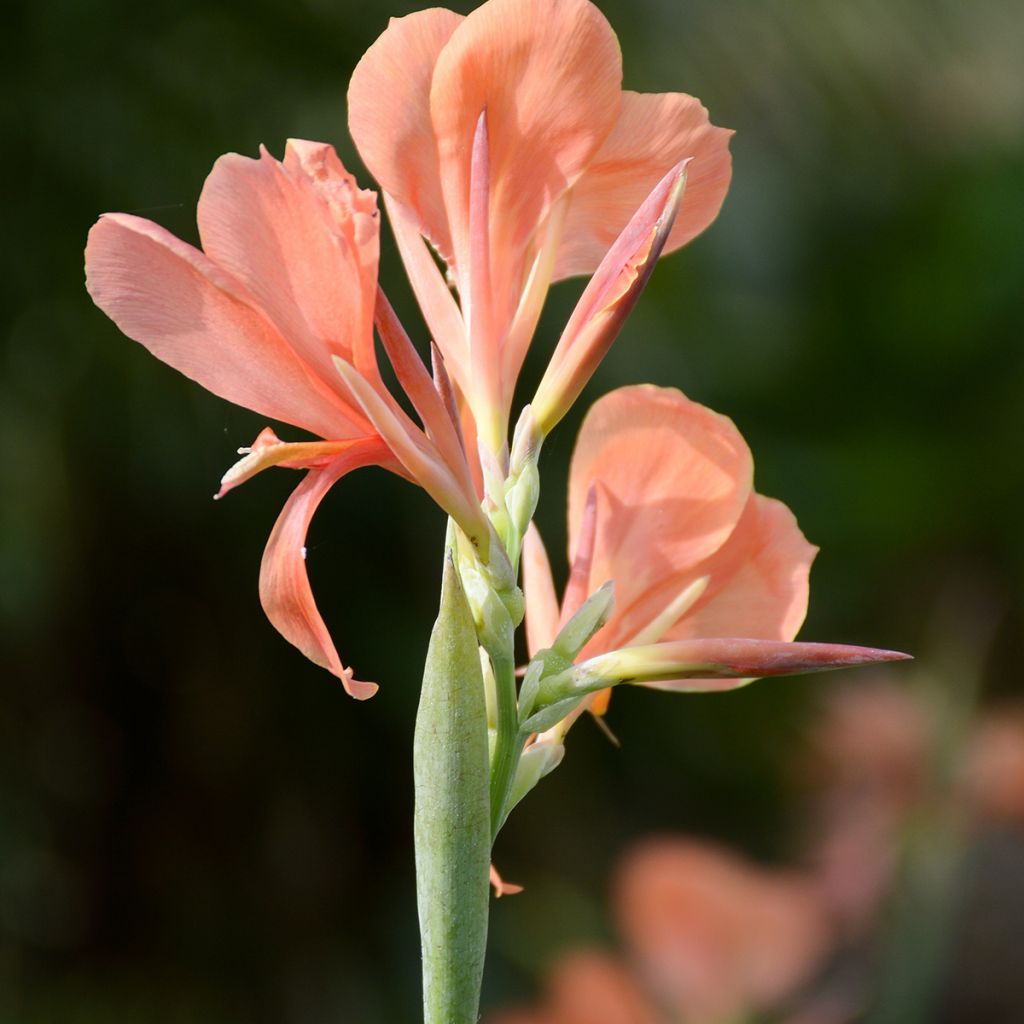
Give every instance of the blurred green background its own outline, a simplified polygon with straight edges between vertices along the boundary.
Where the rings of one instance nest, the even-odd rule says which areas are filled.
[[[356,474],[329,496],[308,540],[314,591],[345,659],[382,691],[361,706],[276,636],[260,612],[255,584],[262,547],[295,475],[270,472],[216,506],[209,499],[223,470],[265,422],[206,393],[152,359],[93,308],[83,288],[82,251],[88,227],[103,210],[140,212],[194,242],[194,204],[213,159],[229,149],[253,155],[261,141],[280,157],[287,136],[333,141],[348,166],[360,167],[346,131],[344,92],[355,61],[405,2],[225,0],[35,0],[8,12],[0,101],[7,144],[0,350],[0,608],[4,681],[0,710],[0,1021],[30,1024],[399,1022],[417,1019],[419,964],[412,875],[410,749],[419,670],[435,608],[444,521],[421,493],[377,471]],[[804,637],[915,651],[950,688],[978,686],[984,703],[1021,695],[1024,459],[1024,8],[1015,0],[608,0],[600,4],[622,39],[628,88],[698,94],[718,124],[734,127],[735,180],[721,217],[705,237],[662,263],[637,311],[575,411],[546,447],[540,523],[562,568],[565,469],[584,408],[609,387],[643,381],[674,385],[735,419],[756,454],[759,490],[787,501],[820,553]],[[637,691],[614,701],[609,720],[621,750],[584,721],[571,735],[567,760],[512,819],[496,850],[501,871],[528,891],[495,905],[486,1004],[528,996],[548,957],[567,944],[609,935],[603,900],[611,865],[632,838],[657,829],[719,838],[768,863],[798,857],[800,801],[791,777],[826,680],[769,681],[729,696],[674,698]],[[946,1008],[921,1020],[1024,1021],[1023,981],[1011,968],[979,997],[953,983],[967,969],[950,963]],[[557,287],[523,381],[531,387],[581,285]],[[411,324],[416,318],[388,237],[382,277]],[[1001,870],[1019,879],[1024,859],[1018,844]]]

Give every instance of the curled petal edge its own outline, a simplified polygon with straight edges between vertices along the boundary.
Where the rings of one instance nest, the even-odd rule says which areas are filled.
[[[270,622],[279,633],[311,660],[336,676],[350,695],[361,701],[373,696],[378,688],[375,683],[356,680],[351,669],[342,664],[326,626],[315,604],[306,569],[305,539],[312,517],[326,493],[343,475],[363,466],[387,463],[392,458],[386,446],[376,438],[356,442],[324,467],[311,469],[289,498],[276,521],[265,549],[261,565],[259,587],[261,603]]]

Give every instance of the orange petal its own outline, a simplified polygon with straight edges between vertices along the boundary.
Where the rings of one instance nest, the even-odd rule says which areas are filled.
[[[677,390],[644,385],[619,389],[601,398],[590,410],[581,429],[571,464],[569,504],[570,562],[574,559],[580,536],[586,496],[591,486],[597,483],[601,496],[589,591],[609,580],[615,580],[617,608],[627,609],[645,596],[713,555],[732,534],[751,492],[752,460],[749,450],[731,421],[690,400]],[[611,644],[619,617],[616,612],[603,633]]]
[[[433,8],[395,19],[367,51],[353,72],[348,93],[349,129],[364,162],[384,191],[402,203],[416,217],[419,232],[426,235],[449,263],[452,257],[452,246],[441,190],[436,143],[430,117],[430,86],[438,56],[463,17],[444,8]]]
[[[324,383],[279,332],[241,282],[199,251],[148,220],[125,214],[107,214],[91,229],[85,255],[87,287],[94,301],[127,336],[141,343],[155,356],[224,399],[328,438],[345,438],[366,433],[365,420]]]
[[[727,148],[732,131],[711,125],[705,108],[694,98],[684,94],[642,94],[624,91],[617,124],[572,192],[572,198],[555,274],[556,279],[593,272],[626,223],[661,177],[678,162],[690,158],[685,196],[664,250],[666,254],[689,242],[715,220],[726,194],[731,179],[731,158]]]
[[[489,0],[460,23],[438,57],[431,86],[430,108],[438,149],[441,184],[452,237],[457,272],[467,265],[469,236],[470,155],[479,116],[486,109],[489,135],[491,272],[497,322],[506,326],[514,314],[522,285],[526,247],[554,201],[579,178],[616,123],[621,90],[621,57],[615,36],[601,12],[587,0]]]
[[[390,457],[389,451],[379,440],[373,439],[355,444],[323,469],[311,469],[289,498],[273,528],[262,559],[259,586],[261,603],[272,625],[307,657],[339,678],[349,694],[358,699],[365,699],[377,692],[376,684],[354,680],[351,670],[342,665],[327,628],[316,607],[307,575],[305,541],[311,519],[325,494],[340,478],[353,469],[382,462]]]
[[[374,192],[359,190],[330,145],[290,140],[283,164],[262,149],[259,160],[231,154],[219,158],[207,179],[198,206],[197,217],[203,248],[208,256],[242,282],[286,339],[329,386],[341,387],[331,361],[335,354],[354,364],[363,375],[377,380],[372,331],[379,247],[379,216]]]
[[[522,553],[522,566],[526,632],[528,652],[531,658],[540,650],[551,646],[559,629],[559,606],[548,557],[538,529],[531,523],[524,538]]]

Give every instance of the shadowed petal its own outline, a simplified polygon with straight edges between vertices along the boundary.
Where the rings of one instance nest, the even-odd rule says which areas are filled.
[[[753,638],[793,640],[806,614],[809,591],[808,576],[817,548],[805,539],[791,511],[783,503],[753,493],[733,533],[712,556],[643,595],[616,619],[614,632],[607,632],[603,638],[606,647],[636,643],[638,634],[646,636],[644,642],[741,635]],[[690,594],[692,599],[683,601],[674,621],[662,619],[658,635],[648,633],[649,625],[664,614],[677,598]]]
[[[95,302],[127,336],[141,343],[155,356],[224,399],[328,438],[343,438],[366,433],[362,415],[353,412],[334,391],[322,382],[261,312],[245,286],[199,251],[148,220],[125,214],[107,214],[91,229],[86,250],[87,289]]]
[[[204,252],[241,281],[281,332],[330,388],[342,389],[331,360],[335,354],[345,359],[371,380],[379,380],[373,352],[372,328],[378,265],[380,220],[374,192],[360,190],[329,145],[290,139],[283,162],[278,162],[263,148],[259,160],[229,153],[218,160],[206,181],[196,212]]]
[[[288,499],[272,531],[262,558],[259,587],[261,603],[271,623],[285,638],[315,663],[327,669],[341,680],[347,692],[357,699],[365,699],[377,692],[376,684],[354,680],[351,670],[343,666],[313,598],[306,569],[306,536],[311,519],[327,491],[345,474],[359,467],[379,463],[390,458],[390,452],[378,439],[356,442],[345,452],[324,468],[311,470]]]
[[[592,485],[597,485],[601,498],[588,592],[610,579],[616,582],[617,607],[624,609],[714,554],[733,532],[751,492],[752,460],[748,447],[730,420],[686,398],[677,390],[645,385],[619,389],[603,397],[591,408],[581,429],[570,471],[569,516],[570,563],[574,560],[580,536],[586,497]],[[605,632],[614,629],[615,614]]]
[[[782,502],[753,494],[736,529],[722,548],[695,571],[696,576],[709,576],[709,585],[690,611],[666,634],[666,639],[682,639],[742,634],[746,637],[785,640],[793,640],[804,619],[808,604],[810,567],[818,549],[803,536],[791,511]]]
[[[367,51],[353,72],[348,93],[349,129],[364,162],[384,191],[402,203],[415,217],[419,231],[430,239],[447,263],[452,259],[452,247],[441,190],[436,143],[430,117],[430,86],[439,53],[464,18],[444,8],[433,8],[395,19]]]
[[[663,251],[668,253],[684,245],[710,225],[719,212],[731,180],[731,159],[727,148],[732,132],[709,124],[708,112],[697,99],[681,93],[645,94],[624,91],[617,124],[574,189],[555,273],[556,279],[592,272],[647,194],[675,164],[690,157],[685,196]]]
[[[621,57],[615,35],[599,10],[587,0],[489,0],[460,23],[438,57],[431,86],[430,109],[438,148],[441,183],[453,241],[456,270],[460,272],[468,264],[470,159],[475,129],[481,113],[486,109],[489,135],[492,277],[498,323],[508,324],[519,300],[526,248],[553,203],[581,175],[613,127],[618,113],[621,90]]]

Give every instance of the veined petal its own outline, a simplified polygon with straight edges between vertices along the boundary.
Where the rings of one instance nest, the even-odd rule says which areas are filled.
[[[430,116],[430,86],[439,54],[464,18],[444,8],[433,8],[391,20],[386,30],[366,52],[353,72],[348,93],[349,129],[364,163],[385,192],[403,204],[417,221],[417,230],[430,239],[447,263],[452,261],[452,246],[441,188],[436,141]]]
[[[489,133],[491,274],[498,324],[509,324],[522,288],[526,247],[554,201],[579,178],[612,129],[617,118],[621,92],[621,56],[615,35],[600,11],[587,0],[487,0],[457,27],[438,56],[431,85],[430,111],[438,147],[441,184],[452,237],[456,270],[460,273],[467,263],[469,238],[470,158],[478,118],[486,109]]]
[[[338,354],[371,380],[379,380],[373,349],[373,314],[377,280],[380,220],[374,192],[360,190],[329,145],[290,139],[283,162],[278,162],[263,148],[259,160],[229,153],[218,160],[206,182],[196,211],[204,253],[242,282],[281,332],[332,390],[341,386],[330,359]]]
[[[808,542],[800,530],[793,514],[782,502],[753,494],[736,529],[719,551],[696,570],[697,576],[709,576],[709,585],[693,606],[665,635],[666,639],[678,640],[741,634],[747,637],[783,640],[793,640],[804,619],[808,604],[810,567],[818,549]]]
[[[686,193],[663,252],[671,252],[693,239],[713,222],[723,203],[731,178],[731,158],[727,147],[733,131],[712,126],[707,111],[696,98],[680,93],[646,94],[624,91],[617,124],[571,193],[572,197],[555,273],[556,279],[592,273],[651,188],[677,163],[688,158]]]
[[[521,558],[522,566],[526,632],[528,652],[531,658],[540,650],[550,647],[559,629],[559,606],[549,561],[539,530],[531,523],[524,538]]]
[[[644,594],[630,608],[624,608],[603,638],[606,647],[705,637],[740,635],[754,638],[793,640],[806,614],[809,593],[808,576],[817,548],[806,541],[792,513],[783,503],[752,493],[734,530],[720,548],[708,558]],[[661,622],[657,636],[650,633],[651,623]],[[665,618],[674,603],[678,605],[678,614]]]
[[[385,192],[384,201],[403,263],[408,277],[432,338],[442,351],[447,366],[463,394],[470,385],[468,344],[465,323],[459,307],[417,226],[409,209]]]
[[[617,608],[628,609],[646,595],[706,560],[724,544],[735,528],[750,496],[753,467],[751,453],[731,420],[687,399],[679,390],[643,385],[618,389],[597,401],[584,420],[571,464],[569,495],[569,562],[574,561],[581,534],[587,495],[593,485],[601,492],[588,593],[609,579],[616,582]],[[607,636],[615,633],[618,611],[606,627]]]
[[[357,681],[353,677],[352,670],[343,666],[313,598],[306,569],[305,539],[311,519],[327,491],[345,474],[362,466],[380,463],[390,457],[390,452],[377,438],[356,443],[324,468],[311,469],[287,501],[273,529],[262,559],[259,588],[262,606],[270,621],[277,630],[313,662],[327,669],[341,680],[347,692],[357,699],[366,699],[376,692],[377,684]]]
[[[127,336],[140,343],[159,359],[224,399],[327,438],[345,438],[366,434],[365,420],[318,377],[263,313],[255,299],[237,279],[199,251],[152,222],[127,214],[107,214],[91,229],[85,255],[87,287],[93,300]]]

